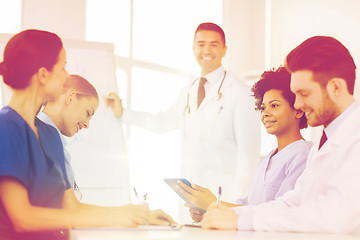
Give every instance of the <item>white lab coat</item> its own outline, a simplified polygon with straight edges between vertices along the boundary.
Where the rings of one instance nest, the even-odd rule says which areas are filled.
[[[260,149],[260,130],[259,117],[255,110],[254,99],[252,99],[249,87],[228,72],[221,88],[222,97],[217,101],[215,98],[222,79],[224,75],[224,70],[222,66],[217,71],[218,79],[211,89],[207,90],[205,98],[197,110],[197,95],[199,79],[185,87],[181,92],[178,101],[167,111],[156,115],[142,112],[137,112],[125,109],[122,122],[162,133],[181,128],[181,177],[187,178],[191,182],[210,189],[213,193],[217,193],[218,186],[222,186],[224,200],[232,201],[245,195],[251,182],[252,177],[258,162]],[[189,99],[190,115],[183,111],[187,104],[188,93]]]
[[[310,152],[306,167],[295,186],[294,190],[287,193],[280,199],[261,205],[252,207],[250,206],[235,208],[236,212],[240,214],[238,224],[239,229],[245,230],[245,225],[249,226],[246,220],[252,220],[254,229],[260,231],[285,231],[308,232],[347,233],[355,233],[360,234],[360,131],[360,107],[358,107],[346,118],[322,147],[319,151],[319,143],[315,144]]]

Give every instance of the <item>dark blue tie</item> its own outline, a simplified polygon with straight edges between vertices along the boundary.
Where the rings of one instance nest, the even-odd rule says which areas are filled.
[[[325,131],[323,131],[322,138],[321,136],[319,147],[319,151],[320,149],[327,140],[327,137]]]

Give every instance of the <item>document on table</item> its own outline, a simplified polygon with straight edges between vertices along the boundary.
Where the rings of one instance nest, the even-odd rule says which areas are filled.
[[[180,225],[163,226],[151,225],[139,225],[139,226],[134,228],[118,227],[106,227],[86,228],[74,228],[74,230],[95,231],[178,231],[180,230],[182,226]]]

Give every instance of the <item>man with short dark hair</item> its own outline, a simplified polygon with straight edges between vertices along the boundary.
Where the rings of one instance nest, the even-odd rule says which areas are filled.
[[[286,59],[286,67],[291,73],[291,90],[296,94],[295,107],[305,112],[309,126],[324,126],[323,136],[312,148],[308,158],[307,166],[297,182],[294,190],[289,192],[279,199],[262,205],[229,209],[224,208],[210,210],[204,217],[202,227],[209,228],[266,231],[316,232],[335,233],[360,233],[360,187],[359,183],[360,163],[360,107],[353,97],[356,65],[348,50],[336,39],[324,36],[315,36],[305,41],[289,53]]]

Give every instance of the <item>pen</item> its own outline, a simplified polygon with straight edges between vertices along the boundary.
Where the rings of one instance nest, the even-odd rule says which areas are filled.
[[[220,198],[222,193],[222,189],[220,185],[219,187],[218,192],[217,205],[218,209],[220,205]]]
[[[143,197],[143,203],[145,203],[147,198],[147,194],[148,196],[147,192]]]
[[[135,187],[133,188],[134,190],[134,192],[137,199],[140,205],[141,203],[141,202],[139,198]]]
[[[147,197],[148,193],[147,193],[143,195],[143,200],[141,204],[148,206],[146,202]],[[148,219],[145,219],[145,225],[149,225]]]
[[[221,111],[222,111],[223,107],[224,106],[221,106],[218,113],[219,115]]]

